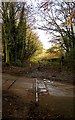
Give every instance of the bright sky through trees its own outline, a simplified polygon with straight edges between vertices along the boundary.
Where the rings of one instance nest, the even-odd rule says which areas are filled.
[[[51,47],[51,43],[49,42],[50,40],[48,39],[50,39],[48,34],[42,30],[37,29],[33,31],[36,32],[39,37],[39,38],[42,43],[44,48],[47,49]],[[28,0],[28,4],[29,2],[30,1],[30,2],[33,6],[33,8],[35,11],[37,11],[37,3],[39,2],[39,4],[42,0]],[[35,24],[37,25],[37,28],[39,26],[36,24],[38,24],[39,21],[37,21],[41,18],[39,16],[38,18],[37,12],[36,12],[36,16],[35,14],[36,20],[37,20]],[[39,23],[42,24],[42,22]]]
[[[38,36],[40,41],[42,42],[43,46],[45,49],[49,49],[51,47],[51,43],[49,42],[50,40],[49,36],[50,37],[45,31],[41,30],[40,30],[36,28],[34,31],[36,33],[37,33]],[[34,23],[36,27],[37,26],[38,27],[39,20],[42,19],[38,16],[37,9],[37,3],[41,3],[42,0],[26,0],[28,4],[32,4],[33,6],[33,8],[35,12],[36,23]],[[40,26],[42,23],[43,22],[40,22]],[[23,1],[24,1],[25,0],[23,0]]]
[[[48,5],[44,3],[46,3],[53,1],[55,0],[30,0],[32,3],[34,7],[33,7],[36,12],[35,18],[36,16],[36,20],[37,28],[39,24],[41,27],[42,23],[41,18],[42,17],[38,16],[38,12],[40,14],[37,9],[37,5],[40,4],[41,4],[41,2],[45,4],[43,4],[44,6],[44,10],[47,9]],[[43,44],[44,48],[49,49],[47,48],[51,47],[51,43],[49,42],[51,39],[51,35],[47,36],[49,35],[44,32],[43,33],[43,29],[42,31],[38,29],[37,31],[36,29],[38,36],[39,34],[39,37],[41,41]],[[65,2],[71,3],[73,1],[71,0],[64,0]],[[60,24],[59,20],[58,22],[57,20],[58,24]],[[61,1],[64,1],[62,0],[60,0],[60,2],[61,4]],[[45,2],[45,1],[46,1],[47,2]],[[71,20],[70,19],[70,21],[71,21]],[[39,21],[40,21],[40,22],[39,23]],[[48,40],[48,38],[49,38],[49,39]]]
[[[51,43],[49,41],[49,35],[47,34],[42,30],[36,30],[37,35],[38,35],[40,40],[42,43],[44,48],[47,49],[51,47]]]
[[[39,38],[43,45],[44,48],[47,49],[51,47],[51,43],[49,42],[51,40],[51,36],[50,36],[42,30],[36,29],[35,32],[37,33],[38,36],[39,36]],[[37,3],[40,3],[41,1],[45,1],[45,0],[17,0],[17,1],[21,1],[21,2],[27,1],[29,5],[30,3],[32,3],[34,11],[37,11]],[[35,16],[37,20],[35,24],[38,24],[38,21],[40,19],[40,17],[38,17],[37,12],[36,12],[36,15]],[[71,0],[65,0],[65,1],[69,1],[70,2]],[[13,1],[16,1],[16,0],[11,0],[13,2]],[[42,24],[42,22],[40,22],[40,25]],[[9,1],[9,0],[6,0],[6,1]],[[52,0],[53,2],[54,0]],[[5,0],[4,0],[5,1]],[[38,26],[38,25],[37,25]]]

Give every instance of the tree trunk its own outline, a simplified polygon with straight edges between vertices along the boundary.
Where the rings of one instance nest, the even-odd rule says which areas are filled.
[[[10,62],[9,51],[8,42],[9,41],[5,40],[5,52],[6,56],[5,54],[6,57],[6,61],[5,59],[6,64],[8,64],[9,66]]]

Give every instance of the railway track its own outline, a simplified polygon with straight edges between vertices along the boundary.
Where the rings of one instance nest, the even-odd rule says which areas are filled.
[[[58,96],[67,96],[65,97],[71,96],[72,97],[73,96],[72,87],[72,86],[67,85],[57,82],[58,83],[49,80],[47,79],[43,79],[35,78],[35,81],[32,83],[29,82],[31,81],[28,82],[27,80],[27,84],[25,81],[21,84],[17,82],[16,85],[15,89],[17,86],[18,88],[18,89],[22,91],[23,89],[24,91],[24,89],[28,91],[30,88],[31,90],[30,85],[31,84],[33,84],[32,90],[33,89],[34,90],[34,94],[35,98],[34,96],[36,102],[39,102],[39,97],[43,94],[51,95]],[[17,80],[17,78],[13,79],[10,79],[12,80],[7,79],[4,81],[3,82],[3,87],[2,85],[3,89],[3,90],[7,90],[11,89],[11,88],[15,83]],[[13,88],[14,90],[14,87]]]
[[[38,102],[39,100],[40,95],[45,94],[49,95],[58,96],[71,97],[75,96],[75,94],[73,94],[73,89],[74,89],[72,85],[62,83],[58,82],[55,82],[54,80],[54,82],[50,80],[46,79],[37,79],[36,77],[36,83],[35,84],[36,88],[35,91],[36,89],[35,93],[36,91],[35,97],[35,101]]]
[[[35,101],[38,102],[39,102],[39,95],[42,94],[49,94],[48,91],[48,89],[46,83],[45,82],[47,81],[42,80],[38,80],[36,77],[35,84]]]
[[[67,116],[71,114],[72,114],[73,103],[72,102],[74,94],[73,96],[72,93],[72,85],[66,84],[59,82],[52,81],[47,79],[35,78],[30,79],[30,78],[23,77],[23,80],[22,77],[15,77],[17,78],[11,77],[13,78],[8,79],[8,77],[4,79],[3,84],[3,90],[8,90],[7,93],[8,91],[11,95],[11,96],[16,95],[21,97],[18,97],[18,99],[22,99],[20,98],[22,97],[25,103],[31,103],[31,101],[35,101],[37,104],[34,105],[38,105],[39,102],[39,105],[45,105],[47,104],[48,108],[49,106],[52,111],[52,106],[55,111],[58,107],[58,111],[61,113],[60,111],[65,111],[66,109],[65,116],[67,113]],[[4,100],[6,100],[6,98],[10,100],[10,95],[9,97],[7,96],[6,95]],[[5,95],[5,91],[2,92],[4,92],[4,96]],[[10,93],[15,93],[13,94]],[[14,100],[13,98],[12,101]],[[29,104],[32,105],[34,104]]]

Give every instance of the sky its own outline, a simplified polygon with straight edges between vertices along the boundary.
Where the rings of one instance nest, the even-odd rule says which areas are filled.
[[[33,30],[37,35],[38,36],[40,41],[41,41],[42,44],[45,49],[49,49],[51,47],[51,43],[49,41],[49,35],[48,37],[47,33],[46,33],[42,30],[36,29],[34,30]],[[40,2],[44,0],[17,0],[23,2],[23,1],[27,1],[28,4],[32,3],[33,7],[34,10],[37,11],[36,8],[37,10],[37,2]],[[37,22],[35,23],[36,27],[38,23],[38,19],[39,19],[41,18],[37,18],[37,13],[35,16],[37,20]],[[42,23],[41,21],[40,25]]]
[[[40,30],[36,28],[36,29],[33,30],[37,35],[39,38],[39,39],[41,42],[43,46],[43,48],[48,49],[51,47],[51,43],[49,41],[49,35],[46,34],[48,33],[46,33],[42,30]],[[28,3],[28,4],[32,3],[34,11],[37,11],[37,3],[42,1],[44,0],[26,0]],[[33,15],[35,16],[36,20],[35,26],[39,26],[36,24],[38,24],[38,20],[41,18],[36,15],[38,14]],[[40,22],[40,26],[42,23],[43,22]],[[25,0],[23,0],[21,0],[23,1]]]
[[[37,34],[38,37],[39,35],[39,39],[42,43],[44,48],[47,49],[48,49],[52,46],[50,42],[49,41],[49,35],[46,34],[48,33],[46,33],[42,30],[37,30],[35,31]]]
[[[49,41],[49,35],[42,30],[36,29],[35,31],[39,37],[39,39],[42,43],[44,48],[47,49],[49,49],[51,47],[51,43]],[[33,5],[35,10],[36,10],[37,5],[36,2],[40,2],[44,0],[29,0],[31,1]],[[37,21],[36,24],[39,24],[37,22],[39,21]],[[34,16],[37,17],[37,16],[38,15]],[[42,24],[41,21],[40,24]],[[41,18],[36,18],[39,19]]]

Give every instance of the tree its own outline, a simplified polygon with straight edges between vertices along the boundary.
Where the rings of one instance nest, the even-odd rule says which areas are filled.
[[[35,52],[41,49],[42,49],[42,45],[37,36],[30,28],[28,29],[27,30],[26,43],[26,59],[30,58]]]
[[[28,17],[29,11],[29,10],[27,11],[28,8],[26,2],[25,3],[11,2],[3,2],[2,5],[2,19],[3,17],[2,26],[2,39],[3,43],[4,57],[6,59],[4,59],[7,64],[14,63],[12,62],[16,63],[16,61],[20,61],[22,63],[33,55],[35,51],[39,48],[40,48],[41,43],[39,42],[38,38],[34,32],[33,33],[29,25],[30,23],[28,25],[28,20],[27,22],[29,15]]]
[[[51,42],[56,42],[62,45],[60,46],[63,47],[67,54],[71,53],[71,51],[74,51],[75,47],[75,38],[73,26],[74,18],[74,14],[72,18],[71,16],[71,22],[69,27],[67,24],[68,19],[69,21],[69,15],[70,17],[73,11],[73,8],[75,4],[73,1],[71,4],[65,2],[64,0],[62,1],[57,0],[57,1],[46,0],[43,2],[40,3],[42,4],[39,4],[38,10],[39,8],[39,12],[38,12],[41,17],[41,21],[42,21],[41,25],[38,26],[38,28],[46,31],[51,35],[53,36],[53,40],[52,38]],[[73,52],[73,57],[75,56]]]
[[[9,51],[9,46],[8,45],[9,41],[8,36],[9,32],[8,34],[8,28],[9,24],[7,23],[9,23],[8,14],[8,3],[6,2],[7,3],[2,3],[2,10],[3,10],[2,14],[3,18],[2,29],[2,36],[3,42],[2,40],[3,44],[4,52],[5,56],[5,60],[6,64],[10,64]]]
[[[17,59],[21,59],[22,62],[25,56],[25,52],[26,42],[26,36],[27,24],[25,12],[25,5],[23,2],[22,7],[22,8],[20,12],[20,16],[17,28],[17,32],[16,43],[17,57]]]
[[[8,16],[9,20],[8,25],[9,23],[8,30],[8,37],[9,41],[10,53],[10,62],[13,58],[15,62],[16,56],[16,27],[15,14],[15,3],[14,2],[10,2],[9,5],[9,15],[8,13],[9,18]]]

